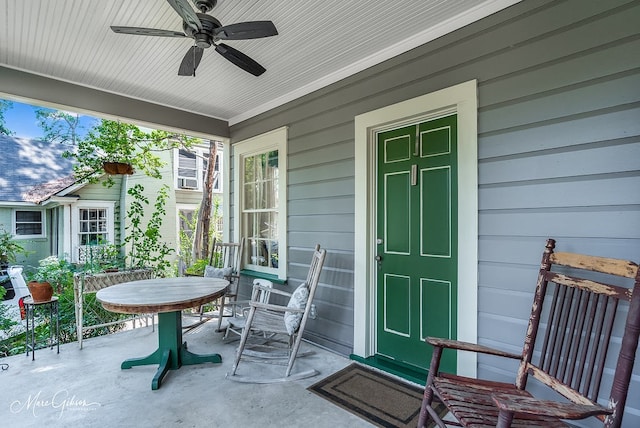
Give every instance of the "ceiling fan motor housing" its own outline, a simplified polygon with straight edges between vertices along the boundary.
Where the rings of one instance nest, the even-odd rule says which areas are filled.
[[[214,30],[222,26],[220,22],[215,18],[209,15],[198,13],[196,13],[203,27],[202,31],[196,31],[185,22],[183,22],[183,30],[187,35],[195,40],[196,46],[203,48],[207,48],[211,46],[215,40],[213,34]]]

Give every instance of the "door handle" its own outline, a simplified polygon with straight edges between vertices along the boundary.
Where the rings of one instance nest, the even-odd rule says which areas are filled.
[[[378,263],[381,263],[382,259],[382,256],[378,255],[377,256],[376,254],[375,259]]]

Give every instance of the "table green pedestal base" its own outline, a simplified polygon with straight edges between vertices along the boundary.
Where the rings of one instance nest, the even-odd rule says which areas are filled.
[[[156,390],[160,387],[164,377],[170,369],[173,370],[179,369],[182,365],[188,365],[199,364],[208,362],[215,363],[221,363],[223,358],[218,354],[195,354],[187,350],[187,343],[182,341],[182,330],[181,311],[158,313],[158,330],[159,344],[158,349],[146,357],[129,359],[125,360],[121,365],[121,369],[128,369],[135,366],[157,364],[159,367],[152,381],[152,390]]]

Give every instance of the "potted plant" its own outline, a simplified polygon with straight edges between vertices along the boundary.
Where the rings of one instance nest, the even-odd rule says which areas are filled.
[[[38,272],[37,272],[30,276],[30,279],[27,284],[29,291],[34,302],[45,302],[50,300],[53,294],[53,287],[49,281],[47,281],[46,277]]]
[[[73,277],[73,272],[70,264],[66,260],[53,256],[40,260],[38,268],[28,274],[29,281],[27,285],[29,289],[34,302],[41,302],[50,300],[53,294],[54,285],[59,293],[63,285],[72,283]]]
[[[16,259],[19,254],[25,254],[29,253],[24,249],[24,247],[14,240],[9,232],[2,230],[0,233],[0,267],[5,268],[10,263],[15,263]]]

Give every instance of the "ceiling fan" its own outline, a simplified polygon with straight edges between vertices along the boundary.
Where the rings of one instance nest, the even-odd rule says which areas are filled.
[[[222,40],[239,40],[260,38],[274,36],[278,34],[276,27],[271,21],[253,21],[237,23],[224,26],[215,18],[207,14],[216,4],[218,0],[192,0],[195,6],[202,13],[196,13],[192,8],[187,0],[167,0],[183,20],[183,32],[159,29],[136,27],[111,26],[112,30],[117,33],[151,36],[174,37],[188,37],[194,39],[195,43],[187,52],[180,65],[178,75],[185,76],[195,76],[195,71],[202,58],[204,49],[214,46],[217,52],[232,63],[255,76],[259,76],[267,70],[254,60],[231,46],[218,42]]]

